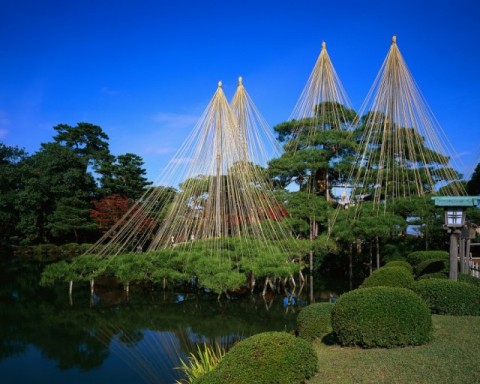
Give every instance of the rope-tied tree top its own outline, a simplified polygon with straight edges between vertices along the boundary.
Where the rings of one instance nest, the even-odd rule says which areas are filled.
[[[358,156],[352,169],[351,182],[353,189],[352,196],[370,196],[376,204],[382,204],[385,209],[394,199],[402,197],[424,196],[425,194],[438,192],[442,194],[457,195],[465,193],[460,180],[460,176],[455,169],[459,169],[453,149],[415,82],[399,50],[395,36],[393,36],[390,49],[368,94],[361,108],[360,117],[356,125],[360,136]]]
[[[240,77],[237,89],[230,106],[225,96],[220,81],[213,96],[191,134],[177,153],[171,160],[158,181],[159,186],[151,188],[114,227],[109,230],[90,252],[107,255],[123,253],[137,249],[152,251],[177,247],[192,247],[195,242],[206,241],[211,245],[211,255],[224,256],[222,243],[228,238],[244,239],[243,243],[247,244],[247,239],[254,239],[270,243],[291,238],[292,234],[280,222],[286,215],[285,208],[272,196],[272,189],[264,168],[273,153],[279,153],[278,148],[268,126],[243,86],[243,81]]]

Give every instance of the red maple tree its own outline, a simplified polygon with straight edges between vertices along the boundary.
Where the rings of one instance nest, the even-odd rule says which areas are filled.
[[[121,221],[120,225],[127,222],[135,214],[137,223],[136,230],[141,231],[151,228],[156,225],[155,220],[150,217],[143,209],[141,205],[137,204],[132,200],[120,195],[109,195],[97,201],[93,201],[94,210],[93,208],[89,215],[97,221],[99,229],[103,232],[107,231],[118,222]]]

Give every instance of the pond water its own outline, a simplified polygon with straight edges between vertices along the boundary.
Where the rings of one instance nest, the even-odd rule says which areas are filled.
[[[289,305],[284,294],[268,295],[266,299],[258,294],[218,301],[216,295],[190,292],[175,292],[135,286],[131,287],[128,297],[120,286],[97,284],[95,294],[92,298],[87,285],[75,285],[72,297],[68,297],[68,287],[64,284],[50,288],[43,288],[38,285],[41,264],[11,261],[2,263],[0,269],[0,374],[1,383],[87,383],[91,384],[108,382],[123,383],[173,383],[182,377],[181,371],[174,368],[180,366],[180,360],[196,349],[198,344],[209,343],[218,343],[227,348],[240,339],[263,331],[294,331],[297,313],[303,305],[307,305],[308,289],[304,289]]]

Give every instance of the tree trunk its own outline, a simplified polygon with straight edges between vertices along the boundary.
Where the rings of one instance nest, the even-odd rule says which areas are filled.
[[[457,281],[458,275],[458,239],[459,231],[453,230],[452,229],[450,236],[450,262],[449,279],[455,281]]]
[[[373,244],[374,243],[370,242],[369,259],[369,275],[371,275],[373,271]]]
[[[267,289],[268,285],[270,282],[270,278],[268,277],[267,276],[264,284],[264,287],[262,292],[262,296],[265,296]]]
[[[312,246],[309,252],[309,261],[310,281],[310,302],[312,303],[314,302],[313,283],[313,251]],[[315,218],[313,217],[310,224],[310,240],[312,243],[314,236],[313,230],[314,230],[313,226],[315,221]]]
[[[359,257],[361,257],[362,251],[362,242],[360,238],[357,238],[356,241],[356,252]],[[361,261],[361,258],[360,259]]]
[[[255,285],[256,285],[256,279],[254,274],[252,272],[250,279],[250,289],[251,293],[253,293]]]
[[[467,239],[466,241],[465,258],[465,266],[466,274],[470,275],[470,255],[471,243],[471,239]]]
[[[465,264],[465,239],[461,238],[460,237],[459,246],[459,251],[460,269],[460,273],[464,274],[466,273]]]
[[[380,254],[379,241],[379,237],[377,236],[375,237],[376,243],[376,269],[379,269],[380,267]]]
[[[69,282],[69,302],[70,306],[73,306],[73,300],[72,296],[73,290],[73,282],[71,279]]]
[[[127,301],[129,297],[129,282],[128,282],[124,285],[124,289],[126,293]]]
[[[353,288],[353,244],[350,244],[349,260],[349,287],[351,291]]]

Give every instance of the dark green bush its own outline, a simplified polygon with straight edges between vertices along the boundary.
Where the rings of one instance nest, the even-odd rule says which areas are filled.
[[[415,266],[415,274],[417,277],[421,276],[425,274],[436,273],[440,272],[441,273],[448,273],[449,267],[449,260],[442,258],[431,259],[422,261]]]
[[[203,384],[238,384],[253,383],[260,384],[275,383],[282,384],[301,383],[314,375],[317,369],[318,358],[312,346],[305,340],[283,332],[267,332],[252,336],[238,343],[227,353],[214,370],[201,377],[197,382]]]
[[[462,282],[454,281],[446,279],[438,279],[432,278],[430,279],[423,279],[416,282],[414,289],[427,303],[432,313],[438,314],[457,315],[467,315],[480,316],[480,288],[473,285]]]
[[[320,337],[331,332],[332,333],[331,316],[334,305],[334,303],[323,302],[319,303],[311,304],[303,308],[298,315],[296,322],[299,336],[309,341],[313,340],[315,338]]]
[[[400,346],[419,345],[428,341],[432,333],[432,323],[430,311],[425,301],[411,290],[403,288],[382,286],[354,290],[342,295],[333,308],[332,317],[332,328],[341,345],[356,345],[366,348],[381,347],[388,348]]]
[[[448,279],[448,272],[435,272],[437,273],[432,273],[424,274],[418,277],[417,280],[417,281],[425,279],[437,278],[438,279]]]
[[[411,265],[415,266],[422,262],[422,261],[434,259],[443,259],[448,260],[449,258],[449,253],[446,251],[440,251],[436,250],[438,251],[416,251],[411,253],[407,255],[406,259]]]
[[[397,260],[395,261],[391,261],[384,265],[383,268],[399,267],[403,267],[409,271],[411,273],[413,273],[413,269],[412,265],[405,261]]]
[[[461,273],[459,274],[458,275],[458,281],[473,285],[478,286],[480,287],[480,279],[470,275],[466,275]]]
[[[360,287],[363,288],[378,286],[389,286],[394,287],[413,288],[414,280],[413,274],[404,267],[398,266],[396,267],[391,267],[385,268],[383,267],[379,269],[374,271],[370,276],[366,278]]]

